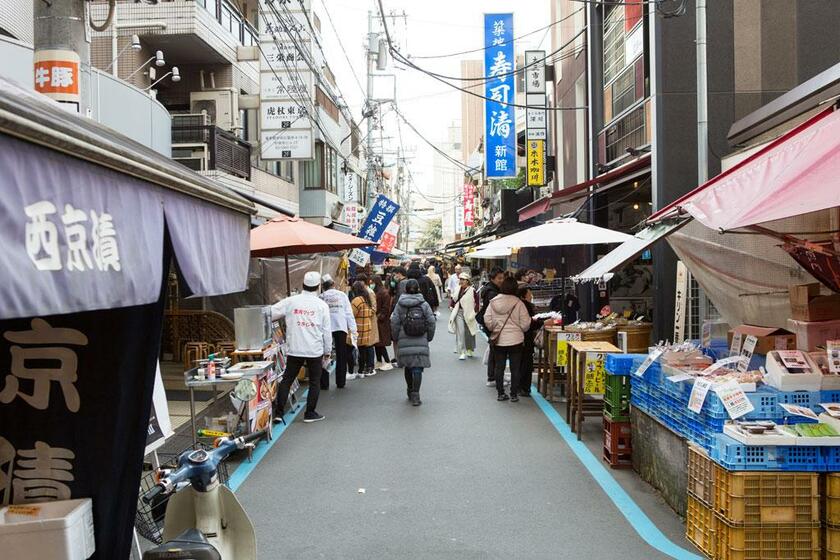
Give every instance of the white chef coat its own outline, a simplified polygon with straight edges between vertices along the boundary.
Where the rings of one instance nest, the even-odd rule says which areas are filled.
[[[316,292],[304,292],[284,299],[272,306],[272,320],[285,320],[286,328],[285,333],[288,350],[288,355],[307,358],[318,357],[330,354],[332,349],[332,333],[329,306],[318,297]]]
[[[350,302],[348,296],[342,291],[332,288],[322,293],[320,297],[328,305],[330,313],[332,327],[331,328],[333,332],[340,331],[347,333],[357,331],[357,326]]]

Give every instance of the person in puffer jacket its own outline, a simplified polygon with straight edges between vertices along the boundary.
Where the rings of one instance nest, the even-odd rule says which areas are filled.
[[[504,390],[504,374],[506,362],[510,361],[511,375],[511,392],[510,401],[518,402],[518,389],[520,388],[521,362],[525,336],[531,325],[531,317],[525,305],[517,295],[518,284],[514,278],[507,277],[502,283],[500,293],[490,301],[484,317],[485,326],[489,332],[489,340],[493,354],[495,381],[498,395],[496,400],[501,401],[509,400]]]
[[[408,397],[412,405],[417,406],[421,404],[419,393],[423,369],[431,366],[429,344],[435,333],[435,315],[421,293],[419,283],[413,279],[409,279],[405,285],[405,293],[401,295],[390,318],[392,338],[397,344],[397,353],[398,367],[405,367],[405,377]],[[425,321],[426,333],[420,336],[409,336],[404,329],[410,309],[419,306],[422,310]]]

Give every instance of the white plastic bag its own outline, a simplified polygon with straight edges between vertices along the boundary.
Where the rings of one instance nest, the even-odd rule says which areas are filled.
[[[490,349],[489,345],[485,350],[482,361],[483,365],[487,366],[489,362],[489,357]]]

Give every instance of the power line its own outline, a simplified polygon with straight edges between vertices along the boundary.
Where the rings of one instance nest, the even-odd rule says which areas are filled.
[[[411,59],[433,59],[446,58],[464,55],[487,50],[492,47],[483,47],[479,48],[452,53],[437,55],[429,55],[421,56],[407,55]],[[554,26],[568,19],[584,9],[583,6],[568,15],[545,26],[514,38],[513,41],[517,41],[545,30],[546,31],[550,29]]]
[[[383,26],[385,31],[387,41],[389,46],[389,50],[395,58],[400,58],[404,63],[413,68],[452,88],[484,100],[498,102],[498,101],[475,92],[455,85],[415,65],[409,61],[404,59],[397,49],[393,45],[387,23],[384,17],[382,17]],[[542,106],[538,107],[534,106],[523,105],[511,102],[501,104],[507,107],[514,107],[526,109],[531,108],[536,108],[554,111],[562,111],[585,110],[589,108],[585,106],[573,107],[546,107]],[[380,15],[384,14],[384,9],[382,5],[382,0],[377,0],[380,10]]]
[[[347,51],[344,46],[330,13],[326,5],[326,0],[321,0],[321,2],[331,28],[337,39],[339,45],[343,53],[349,68],[361,92],[363,97],[366,97],[366,92],[354,68]]]
[[[406,118],[395,106],[394,110],[397,115],[409,128],[428,145],[435,151],[444,157],[444,158],[468,173],[478,171],[478,168],[471,167],[457,160],[444,152],[419,132],[415,126],[409,121]]]

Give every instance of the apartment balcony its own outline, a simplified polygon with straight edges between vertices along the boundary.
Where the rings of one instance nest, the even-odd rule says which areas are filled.
[[[208,123],[207,115],[201,114],[193,115],[173,115],[172,126],[172,155],[173,159],[198,172],[217,170],[247,180],[251,179],[251,145],[233,134]]]
[[[259,71],[257,62],[238,62],[237,47],[258,45],[259,39],[258,32],[228,0],[164,0],[153,4],[118,2],[115,20],[119,36],[123,37],[138,34],[145,45],[153,51],[162,49],[167,59],[183,65],[192,64],[236,64],[248,78],[258,83]],[[102,21],[107,13],[107,3],[91,3],[92,15],[95,21]],[[110,38],[112,33],[108,31],[93,34],[95,39]]]

